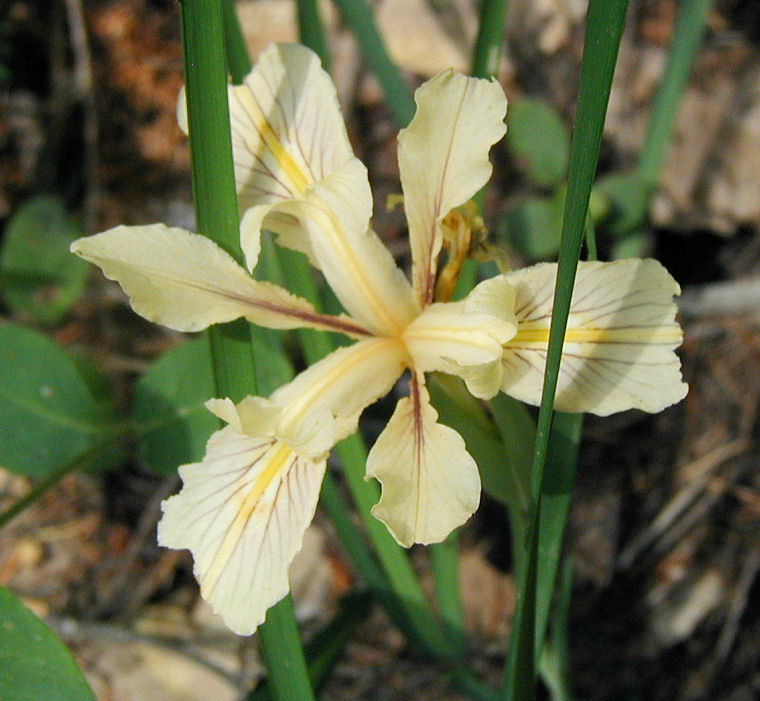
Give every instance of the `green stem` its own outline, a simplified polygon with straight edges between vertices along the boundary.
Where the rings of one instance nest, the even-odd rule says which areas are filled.
[[[234,0],[222,0],[222,5],[224,32],[225,51],[227,66],[232,82],[237,85],[242,83],[246,75],[251,71],[252,65],[238,18],[236,12]]]
[[[355,630],[367,617],[371,609],[372,598],[367,591],[348,592],[339,602],[339,610],[332,620],[323,628],[315,633],[306,646],[307,655],[309,660],[309,674],[315,688],[320,689]],[[269,701],[272,697],[271,686],[265,682],[248,696],[248,701]]]
[[[482,0],[480,7],[478,32],[473,53],[472,75],[481,78],[488,78],[497,75],[501,54],[504,25],[507,7],[507,0]]]
[[[433,576],[439,609],[446,633],[452,645],[462,655],[467,649],[463,607],[460,594],[458,565],[459,539],[455,531],[443,542],[431,547],[431,560]]]
[[[648,188],[654,188],[658,183],[683,92],[692,69],[692,66],[704,32],[707,17],[713,0],[684,0],[680,6],[673,39],[664,73],[657,92],[638,166],[639,176]]]
[[[519,597],[505,675],[505,697],[515,701],[526,701],[534,698],[536,674],[535,654],[536,594],[539,526],[545,477],[544,473],[563,344],[578,261],[585,228],[589,197],[597,162],[603,124],[627,6],[627,0],[590,0],[579,87],[577,113],[570,154],[570,175],[564,213],[556,284],[542,397],[538,420],[531,482],[532,504],[526,541],[528,556],[520,574]]]
[[[297,13],[300,39],[302,43],[312,49],[319,57],[325,70],[330,71],[330,54],[323,27],[320,11],[316,0],[297,0]]]
[[[226,63],[221,4],[219,0],[182,0],[180,4],[194,196],[198,231],[208,236],[240,261],[243,257],[239,245],[237,209],[227,98]],[[269,610],[266,622],[259,627],[260,640],[276,696],[281,699],[314,699],[289,595]],[[238,400],[247,394],[255,394],[257,385],[249,328],[245,320],[209,329],[218,395]]]
[[[375,22],[372,9],[366,0],[334,0],[346,22],[352,30],[367,62],[381,85],[388,106],[398,126],[405,127],[413,118],[416,108],[415,103],[408,85],[403,78],[398,68],[391,60]]]

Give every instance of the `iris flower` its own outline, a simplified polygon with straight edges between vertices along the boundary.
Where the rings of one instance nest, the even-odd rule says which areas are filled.
[[[372,510],[402,546],[441,541],[476,510],[481,495],[478,468],[458,433],[439,422],[426,388],[425,373],[437,371],[461,377],[474,397],[487,399],[502,391],[531,404],[540,402],[557,265],[544,264],[485,280],[460,301],[449,303],[439,263],[444,246],[453,264],[467,248],[468,220],[461,210],[490,177],[489,149],[505,132],[506,99],[499,84],[444,71],[416,90],[417,116],[398,136],[398,155],[412,259],[410,283],[370,226],[373,203],[365,167],[353,156],[332,83],[313,53],[301,46],[277,45],[267,50],[242,85],[228,88],[245,269],[207,237],[161,224],[116,228],[75,242],[71,249],[121,284],[137,314],[180,331],[195,331],[241,317],[270,329],[313,328],[342,333],[354,342],[333,352],[266,398],[249,396],[236,405],[229,399],[210,400],[207,407],[228,425],[211,436],[202,462],[179,467],[183,489],[164,503],[158,538],[164,546],[191,549],[202,595],[237,633],[250,634],[288,589],[287,571],[315,511],[329,450],[355,430],[363,409],[389,392],[406,372],[409,388],[369,453],[365,473],[382,484],[382,497]],[[628,260],[609,263],[580,263],[566,338],[556,408],[604,415],[633,407],[654,413],[684,397],[676,349],[682,339],[672,299],[679,286],[658,262],[651,260]],[[338,316],[318,313],[311,304],[276,285],[254,280],[262,230],[273,232],[279,245],[303,252],[331,286],[346,313]],[[184,129],[187,125],[182,98],[178,117]]]

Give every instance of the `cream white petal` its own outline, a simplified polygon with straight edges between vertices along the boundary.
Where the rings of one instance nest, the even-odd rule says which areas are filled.
[[[319,58],[309,48],[294,44],[273,44],[260,55],[257,63],[242,85],[230,85],[228,91],[236,181],[241,213],[256,204],[300,197],[309,185],[319,180],[352,157],[353,153],[349,142],[332,80],[322,68]],[[182,129],[187,132],[186,104],[182,94],[178,103],[178,120]]]
[[[334,444],[354,432],[363,409],[387,393],[409,364],[409,359],[403,344],[396,339],[373,338],[359,341],[350,346],[340,348],[299,374],[289,383],[276,390],[265,403],[246,400],[239,406],[242,425],[246,432],[265,425],[272,415],[273,407],[279,408],[279,413],[275,425],[275,435],[305,455],[316,458],[324,456]]]
[[[418,371],[431,371],[436,370],[458,375],[466,381],[469,391],[477,397],[490,398],[498,392],[502,377],[501,362],[503,345],[514,335],[517,328],[513,310],[513,296],[511,287],[502,280],[496,278],[478,286],[465,301],[453,303],[436,303],[429,306],[408,327],[404,333],[403,338]],[[494,292],[503,293],[497,300]]]
[[[181,492],[162,503],[163,515],[158,528],[159,543],[167,547],[190,549],[193,555],[195,575],[201,586],[201,594],[234,632],[243,635],[251,634],[264,619],[267,609],[288,593],[288,567],[301,547],[304,532],[313,518],[325,469],[325,461],[312,462],[299,457],[288,447],[271,439],[242,435],[229,426],[211,435],[203,462],[179,467],[183,485]]]
[[[256,66],[241,85],[228,87],[233,153],[239,205],[242,214],[252,206],[258,209],[257,217],[262,221],[271,208],[275,209],[267,219],[267,229],[279,235],[281,244],[300,250],[309,249],[298,223],[276,211],[277,202],[301,198],[309,186],[325,177],[353,156],[333,84],[314,53],[302,45],[274,44],[261,54]],[[241,243],[249,270],[253,268],[258,252],[260,228],[249,219],[241,228]]]
[[[273,44],[261,54],[257,63],[242,85],[230,85],[228,89],[233,156],[239,209],[242,216],[251,207],[257,207],[259,223],[278,202],[301,198],[309,186],[325,177],[353,157],[334,86],[329,75],[322,69],[319,58],[308,47],[292,44]],[[267,220],[267,228],[283,237],[280,243],[301,250],[306,245],[297,223],[274,212]],[[249,271],[254,269],[258,256],[260,228],[249,220],[241,229],[241,244]],[[178,103],[178,119],[181,127],[187,132],[186,104],[183,90]]]
[[[129,297],[134,310],[147,319],[181,331],[197,331],[216,323],[222,323],[241,317],[258,324],[273,328],[289,328],[310,327],[340,331],[353,336],[363,336],[368,334],[361,325],[346,317],[332,317],[318,314],[310,303],[273,284],[256,281],[221,248],[204,236],[161,224],[132,227],[120,226],[97,235],[78,239],[71,246],[72,252],[100,267],[108,278],[118,281]]]
[[[421,375],[412,378],[410,396],[399,401],[390,421],[371,449],[367,461],[367,476],[377,478],[382,484],[381,500],[372,509],[373,515],[383,522],[397,541],[404,546],[440,542],[454,529],[466,521],[478,507],[480,496],[480,479],[476,463],[466,451],[464,441],[456,431],[437,422],[437,413],[431,405]]]
[[[398,335],[418,312],[409,283],[378,236],[368,227],[372,209],[372,197],[365,166],[357,159],[352,159],[309,189],[302,201],[292,201],[278,206],[277,211],[297,218],[308,236],[310,255],[349,314],[377,334]],[[268,218],[262,224],[268,229]]]
[[[273,202],[253,206],[244,213],[240,223],[240,242],[248,270],[253,272],[260,254],[262,233],[265,229],[277,235],[276,241],[280,245],[304,253],[312,265],[317,265],[312,252],[309,239],[300,222],[294,215],[283,212],[279,206],[280,202]]]
[[[583,411],[604,415],[632,408],[655,412],[681,400],[687,392],[687,385],[681,381],[680,362],[674,351],[681,343],[683,333],[675,320],[676,306],[672,297],[680,292],[679,285],[658,261],[647,259],[580,263],[574,289],[560,372],[555,407],[563,411]],[[540,404],[557,264],[543,264],[505,275],[516,292],[517,334],[506,344],[503,359],[503,391],[523,401],[534,404]]]
[[[498,82],[465,77],[448,69],[422,85],[416,92],[417,112],[410,125],[398,135],[398,154],[405,209],[407,214],[413,263],[412,282],[417,299],[422,306],[432,301],[433,297],[437,262],[442,243],[441,220],[453,209],[465,203],[487,182],[492,170],[488,157],[489,148],[505,134],[506,97]]]

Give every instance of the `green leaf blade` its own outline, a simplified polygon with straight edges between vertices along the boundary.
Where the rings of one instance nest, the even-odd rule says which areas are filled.
[[[0,253],[0,275],[4,278],[3,297],[11,309],[21,318],[27,318],[48,326],[57,323],[79,298],[84,290],[89,272],[87,263],[68,252],[71,242],[83,235],[82,230],[71,221],[60,199],[50,196],[40,196],[29,201],[18,211],[8,224]]]
[[[523,163],[528,177],[536,184],[543,187],[552,187],[558,184],[565,178],[568,163],[570,141],[567,127],[561,118],[547,102],[539,98],[522,97],[510,102],[507,118],[507,144],[511,153]]]
[[[0,665],[0,698],[4,701],[29,701],[39,699],[47,701],[95,701],[95,697],[70,652],[55,634],[25,607],[8,589],[0,587]]]
[[[133,417],[137,426],[147,428],[139,437],[139,451],[141,459],[152,469],[160,474],[173,475],[180,464],[199,461],[202,457],[207,439],[218,426],[218,419],[205,409],[204,403],[213,396],[215,390],[209,344],[200,338],[181,345],[166,352],[136,383]]]
[[[12,471],[36,478],[44,478],[62,464],[71,461],[88,450],[110,425],[110,419],[92,397],[73,360],[42,334],[14,325],[0,327],[0,465]]]

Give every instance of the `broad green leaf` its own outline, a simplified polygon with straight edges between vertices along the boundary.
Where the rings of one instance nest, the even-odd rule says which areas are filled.
[[[88,274],[87,263],[68,252],[71,242],[82,235],[81,227],[75,225],[58,198],[50,196],[41,196],[28,201],[8,223],[0,252],[0,273],[4,279],[3,292],[4,299],[17,315],[45,324],[53,324],[59,321],[72,305],[77,301],[84,289]]]
[[[204,338],[190,341],[167,351],[136,384],[133,416],[140,432],[139,449],[141,457],[152,469],[161,474],[173,474],[179,465],[200,460],[203,456],[208,438],[218,426],[218,421],[205,407],[205,402],[216,395],[212,369],[212,360],[208,341]],[[265,396],[292,377],[292,368],[285,357],[256,337],[253,341],[253,351],[256,358],[259,389]]]
[[[542,260],[555,257],[559,249],[560,235],[564,205],[564,188],[559,188],[552,196],[527,198],[507,213],[502,222],[502,236],[509,245],[531,260]]]
[[[482,404],[468,393],[460,379],[436,373],[430,376],[428,387],[434,405],[439,414],[441,422],[455,429],[464,438],[467,449],[478,465],[483,489],[492,497],[508,507],[514,537],[520,538],[524,532],[530,496],[525,484],[529,479],[532,451],[531,441],[535,428],[529,414],[521,414],[522,404],[500,394],[489,403],[494,414],[503,422],[514,418],[514,433],[504,440],[484,410]]]
[[[21,474],[36,478],[43,478],[60,466],[73,460],[90,448],[108,426],[110,418],[94,400],[74,361],[44,335],[15,325],[0,326],[0,466]]]
[[[650,254],[652,246],[652,237],[650,233],[641,230],[629,232],[629,234],[615,241],[612,247],[610,255],[611,259],[641,258]]]
[[[510,493],[507,503],[513,513],[510,514],[512,524],[518,531],[517,536],[524,536],[524,528],[527,521],[530,502],[531,473],[536,427],[535,421],[528,409],[523,403],[500,392],[488,402],[491,413],[503,446],[504,463],[503,470],[509,470],[508,484]],[[519,557],[520,553],[516,551],[514,557]]]
[[[149,467],[161,474],[173,474],[179,465],[198,461],[203,457],[206,442],[211,434],[218,426],[218,420],[205,408],[204,403],[215,395],[210,348],[206,338],[186,342],[166,352],[136,383],[133,416],[139,432],[139,454]]]
[[[35,616],[7,589],[0,586],[0,631],[0,699],[7,701],[94,701],[95,697],[71,654],[57,636]]]
[[[536,184],[543,187],[552,187],[561,182],[566,176],[569,153],[569,133],[567,127],[558,113],[545,101],[539,98],[521,97],[510,102],[507,117],[507,144],[512,155],[522,163],[529,178]]]
[[[252,326],[252,346],[256,364],[256,371],[259,396],[267,396],[279,387],[292,379],[294,375],[294,368],[285,353],[280,342],[280,337],[270,330]]]
[[[650,190],[642,179],[636,173],[618,173],[607,176],[599,181],[595,187],[593,193],[604,205],[601,219],[606,229],[615,236],[624,236],[641,228],[647,219],[648,213]]]

